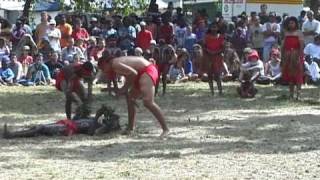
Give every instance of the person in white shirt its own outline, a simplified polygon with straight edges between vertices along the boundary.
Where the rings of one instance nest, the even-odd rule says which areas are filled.
[[[52,19],[51,19],[49,23],[49,27],[47,31],[47,35],[49,40],[49,42],[51,46],[54,50],[55,51],[60,53],[61,51],[60,41],[61,37],[61,33],[59,29],[57,28],[56,27],[56,21]]]
[[[264,36],[263,43],[263,61],[266,62],[269,60],[271,50],[273,46],[273,45],[278,43],[278,39],[280,34],[280,26],[281,25],[277,24],[276,14],[274,12],[270,12],[269,18],[269,22],[265,23],[262,27],[262,31]]]
[[[304,52],[305,56],[309,56],[314,59],[317,63],[320,63],[320,35],[316,35],[314,39],[314,42],[313,43],[309,43],[304,49]]]
[[[314,18],[314,12],[310,10],[307,13],[308,20],[304,22],[302,26],[302,30],[304,37],[304,41],[305,45],[309,45],[308,44],[313,42],[314,38],[315,35],[320,33],[320,22],[315,19]]]
[[[183,48],[184,46],[187,35],[187,29],[186,24],[183,20],[179,20],[177,23],[177,25],[175,29],[175,36],[177,44],[177,45],[179,48]]]
[[[318,84],[320,80],[320,69],[318,65],[310,56],[306,56],[306,60],[304,64],[305,68],[305,72],[306,78],[307,78],[305,82],[309,82],[313,84]]]

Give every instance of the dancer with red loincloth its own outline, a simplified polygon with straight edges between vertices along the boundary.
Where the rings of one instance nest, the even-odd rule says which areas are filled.
[[[214,95],[213,80],[214,79],[217,83],[219,94],[222,95],[222,89],[221,76],[224,71],[223,53],[224,49],[224,36],[219,33],[218,30],[218,26],[216,22],[215,22],[210,25],[210,26],[208,31],[205,37],[204,44],[204,53],[210,58],[207,58],[208,69],[208,73],[209,85],[212,95]]]
[[[285,30],[285,34],[282,46],[282,55],[283,53],[282,60],[282,77],[283,81],[289,83],[290,99],[294,98],[295,88],[296,86],[296,99],[299,100],[301,93],[301,86],[303,83],[304,70],[303,69],[304,63],[303,54],[304,42],[302,33],[298,29],[298,19],[294,17],[290,17],[285,21],[284,26]]]

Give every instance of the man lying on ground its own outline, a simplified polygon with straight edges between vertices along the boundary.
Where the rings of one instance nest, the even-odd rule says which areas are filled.
[[[9,131],[6,123],[4,126],[3,138],[10,139],[8,138],[30,137],[34,137],[43,135],[44,136],[68,136],[76,134],[98,135],[99,134],[108,133],[114,131],[120,130],[119,119],[119,115],[115,114],[113,109],[107,106],[103,106],[99,109],[98,109],[94,118],[86,117],[81,117],[85,110],[82,108],[78,108],[76,115],[80,119],[68,120],[70,119],[60,120],[55,123],[37,125],[25,130],[18,131],[12,132]]]

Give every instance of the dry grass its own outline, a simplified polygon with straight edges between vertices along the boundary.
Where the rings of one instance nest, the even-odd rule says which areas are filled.
[[[70,137],[42,137],[10,140],[0,139],[0,179],[171,179],[320,179],[320,149],[319,90],[314,87],[304,87],[303,94],[303,102],[291,102],[285,99],[286,87],[277,87],[269,86],[259,87],[259,94],[255,99],[247,100],[238,98],[235,89],[235,84],[225,84],[225,96],[210,97],[206,84],[202,83],[192,84],[184,84],[170,85],[168,96],[155,98],[166,114],[168,124],[172,132],[169,139],[162,141],[157,138],[160,132],[159,126],[149,112],[139,103],[141,108],[138,110],[137,135],[132,137],[123,136],[117,133],[95,137],[81,135]],[[52,87],[0,87],[0,126],[7,122],[12,129],[33,124],[52,122],[64,116],[63,109],[64,97]],[[106,104],[116,107],[116,112],[121,115],[121,123],[124,127],[127,122],[126,106],[123,98],[118,100],[100,93],[96,87],[95,92],[96,108],[101,104]]]

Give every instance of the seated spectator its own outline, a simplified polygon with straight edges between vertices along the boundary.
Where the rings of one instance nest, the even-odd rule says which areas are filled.
[[[46,37],[44,37],[40,42],[40,44],[38,48],[39,53],[41,53],[43,57],[44,62],[50,61],[49,60],[51,55],[54,51],[54,49],[52,48],[48,38]]]
[[[224,61],[227,67],[229,72],[232,76],[233,81],[234,80],[239,77],[240,67],[240,60],[236,51],[232,47],[231,43],[229,42],[225,42],[224,53]]]
[[[75,40],[74,46],[79,48],[84,55],[86,49],[86,45],[82,39],[77,39],[79,40]]]
[[[136,47],[134,51],[134,55],[137,56],[141,57],[142,55],[143,57],[143,51],[140,47]]]
[[[304,64],[305,70],[305,83],[315,84],[319,85],[320,83],[320,73],[319,75],[320,69],[318,65],[315,61],[316,60],[310,57],[311,56],[306,56]]]
[[[185,73],[184,68],[183,60],[179,59],[175,62],[175,63],[170,66],[168,74],[168,81],[172,83],[183,82],[189,81],[188,80],[188,78]]]
[[[13,83],[15,83],[19,82],[23,75],[23,69],[22,65],[18,60],[17,56],[13,53],[10,56],[10,60],[9,67],[13,72],[14,74]]]
[[[47,66],[49,70],[50,74],[50,76],[54,79],[56,79],[56,76],[59,71],[63,68],[63,64],[60,60],[59,62],[59,54],[56,52],[54,52],[51,56],[50,61],[49,61],[45,63]]]
[[[48,66],[43,63],[43,55],[40,53],[36,55],[35,58],[34,62],[30,67],[27,74],[27,80],[32,82],[35,84],[50,84],[51,80],[50,72]]]
[[[96,47],[97,45],[97,41],[96,37],[91,36],[89,39],[87,48],[86,49],[84,54],[89,61],[90,57],[90,56],[93,51]]]
[[[73,38],[69,38],[68,43],[69,43],[67,47],[62,50],[61,58],[65,65],[67,65],[73,62],[73,58],[75,54],[77,54],[81,57],[80,58],[84,59],[84,56],[81,49],[75,46],[74,45],[74,40]]]
[[[7,46],[4,38],[0,37],[0,58],[1,60],[3,56],[9,56],[10,52],[10,50],[8,46]]]
[[[266,75],[269,79],[270,77],[271,82],[279,83],[281,78],[281,58],[280,51],[277,49],[272,49],[270,57],[270,61],[267,63],[266,68]]]
[[[10,60],[9,57],[5,56],[2,59],[2,60],[0,64],[1,64],[0,71],[0,85],[11,85],[13,83],[14,75],[13,71],[9,68],[9,64]]]
[[[257,92],[256,87],[255,89],[254,83],[258,78],[260,75],[264,75],[264,68],[263,63],[259,58],[258,52],[254,50],[250,50],[252,51],[247,55],[247,59],[248,61],[241,65],[241,69],[239,79],[241,83],[240,87],[237,90],[241,98],[253,98]]]
[[[91,51],[90,57],[91,56],[93,57],[95,61],[99,61],[97,60],[102,57],[102,53],[104,52],[106,44],[104,39],[98,39],[98,42],[96,47],[93,47],[93,49]]]
[[[304,53],[306,56],[310,56],[311,60],[312,58],[316,63],[320,64],[320,35],[316,35],[314,38],[314,42],[308,44],[304,49]]]
[[[30,49],[30,47],[28,46],[24,46],[24,48],[22,54],[18,59],[18,60],[22,65],[22,76],[26,76],[27,74],[28,69],[29,67],[33,62],[33,57],[29,55]]]
[[[190,79],[196,79],[197,77],[198,76],[194,77],[193,70],[192,62],[189,54],[186,48],[183,48],[179,51],[177,51],[177,57],[178,55],[177,59],[178,61],[182,61],[183,62],[185,75]]]

